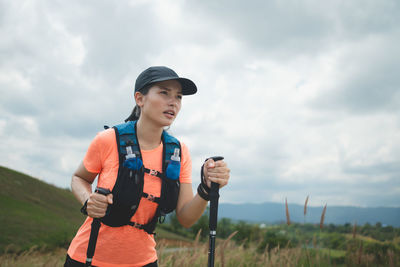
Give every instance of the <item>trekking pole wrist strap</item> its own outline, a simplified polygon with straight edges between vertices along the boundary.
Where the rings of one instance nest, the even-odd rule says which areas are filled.
[[[209,193],[211,189],[207,186],[206,181],[204,174],[204,164],[203,164],[200,171],[200,176],[201,182],[198,187],[197,190],[198,193],[200,197],[207,201],[209,201]],[[207,159],[206,160],[207,162]]]
[[[87,208],[88,198],[84,203],[80,210],[82,214],[86,215],[87,216],[88,215],[87,210]]]
[[[213,158],[214,162],[225,159],[221,156],[215,156],[213,157],[207,158],[203,164],[200,171],[200,176],[201,182],[198,187],[197,190],[198,193],[200,197],[202,197],[204,200],[209,201],[210,199],[209,192],[210,194],[211,188],[207,186],[206,180],[204,174],[204,165],[207,160],[211,158],[212,160]]]
[[[208,192],[206,190],[202,184],[200,183],[197,189],[197,192],[200,197],[207,201],[209,201],[210,200]]]

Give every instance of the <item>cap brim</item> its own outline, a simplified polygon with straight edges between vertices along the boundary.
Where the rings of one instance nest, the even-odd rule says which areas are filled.
[[[185,95],[192,95],[196,93],[197,91],[197,87],[194,82],[186,78],[168,77],[164,77],[162,78],[156,79],[151,82],[152,83],[170,80],[176,80],[181,84],[182,90],[182,94]]]

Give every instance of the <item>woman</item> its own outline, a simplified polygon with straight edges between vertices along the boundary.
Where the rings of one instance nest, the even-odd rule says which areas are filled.
[[[157,257],[153,232],[157,221],[162,219],[164,214],[174,209],[179,222],[185,227],[190,227],[201,217],[207,205],[209,189],[212,181],[223,187],[228,183],[230,170],[224,161],[208,159],[202,167],[202,175],[197,194],[193,196],[191,181],[191,160],[187,147],[162,130],[170,126],[180,111],[182,96],[197,93],[196,85],[189,79],[181,78],[170,68],[157,66],[148,68],[139,75],[136,81],[134,94],[136,105],[131,115],[125,123],[99,133],[91,143],[82,162],[72,177],[71,188],[76,198],[83,204],[81,211],[89,216],[78,231],[69,248],[65,266],[82,266],[86,265],[101,266],[157,266]],[[92,218],[101,218],[102,224],[97,234],[93,234],[92,223],[99,220]],[[87,254],[89,240],[97,235],[97,239],[90,245],[94,252],[93,258]],[[90,187],[98,174],[97,186],[101,193],[93,192]],[[122,224],[119,220],[123,217],[128,218]],[[139,195],[138,199],[135,203],[133,199]]]

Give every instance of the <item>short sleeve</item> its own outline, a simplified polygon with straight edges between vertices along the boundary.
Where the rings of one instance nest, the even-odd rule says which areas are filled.
[[[192,163],[190,155],[188,148],[185,144],[181,142],[181,147],[182,151],[181,156],[181,163],[180,178],[179,178],[181,183],[192,183],[191,175],[192,171]]]
[[[85,167],[89,172],[94,173],[100,173],[100,172],[102,168],[102,162],[100,148],[101,139],[101,135],[97,134],[95,138],[94,138],[89,146],[89,147],[83,160],[83,163]]]

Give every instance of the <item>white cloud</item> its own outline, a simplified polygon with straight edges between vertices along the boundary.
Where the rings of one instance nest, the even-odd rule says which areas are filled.
[[[209,1],[123,1],[116,3],[104,1],[89,2],[75,1],[17,1],[1,3],[0,35],[8,37],[0,39],[0,163],[64,187],[69,185],[70,176],[81,160],[90,141],[104,124],[112,125],[122,122],[129,114],[133,106],[133,87],[137,75],[150,65],[168,65],[180,75],[192,79],[199,88],[198,94],[184,98],[182,111],[170,131],[190,146],[193,163],[193,181],[197,185],[200,165],[207,156],[223,154],[232,169],[231,183],[222,193],[221,202],[243,202],[282,201],[286,196],[292,202],[303,203],[308,194],[316,203],[397,206],[399,201],[400,112],[400,81],[396,72],[399,68],[399,4],[395,1],[379,1],[355,1],[346,3],[307,1],[291,3],[256,1],[247,4]]]

